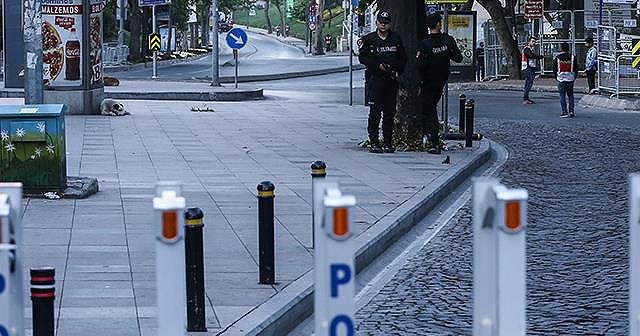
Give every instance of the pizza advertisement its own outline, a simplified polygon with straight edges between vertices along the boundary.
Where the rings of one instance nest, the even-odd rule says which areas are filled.
[[[93,87],[103,86],[103,67],[102,56],[103,34],[103,13],[105,6],[105,2],[101,0],[91,0],[90,5],[91,9],[90,13],[89,32],[89,53],[90,85]]]
[[[83,7],[82,0],[42,0],[42,17],[43,25],[42,29],[43,49],[43,78],[46,86],[51,87],[63,86],[67,87],[82,86],[83,67],[82,60],[82,23]]]

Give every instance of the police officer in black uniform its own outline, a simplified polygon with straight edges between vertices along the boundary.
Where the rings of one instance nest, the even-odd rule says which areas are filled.
[[[442,18],[440,14],[432,14],[427,17],[427,26],[430,32],[426,39],[421,42],[418,48],[417,57],[421,80],[421,96],[423,105],[423,109],[421,118],[423,122],[423,128],[425,136],[424,140],[429,144],[428,152],[434,154],[440,154],[439,122],[437,112],[437,105],[442,95],[442,91],[448,80],[450,60],[460,63],[463,59],[462,54],[456,43],[455,39],[445,33],[441,33],[442,25]]]
[[[393,153],[395,150],[392,144],[392,140],[398,88],[398,77],[404,70],[407,61],[407,57],[400,36],[390,30],[391,16],[388,11],[380,11],[377,16],[376,24],[377,30],[359,39],[359,62],[366,66],[365,79],[365,102],[370,108],[368,123],[368,132],[370,143],[370,153]],[[384,147],[379,144],[379,126],[381,117],[383,133]]]

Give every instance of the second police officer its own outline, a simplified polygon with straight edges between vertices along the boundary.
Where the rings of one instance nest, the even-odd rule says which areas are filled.
[[[450,60],[460,63],[463,59],[462,54],[454,38],[442,32],[442,18],[440,14],[431,14],[426,19],[429,30],[429,35],[420,44],[418,48],[417,58],[421,81],[421,93],[423,108],[421,119],[424,137],[424,141],[428,148],[428,152],[434,154],[441,154],[441,148],[439,132],[440,126],[437,113],[437,105],[442,95],[443,88],[447,83],[449,75]]]
[[[398,77],[404,70],[407,60],[406,53],[399,35],[390,30],[391,16],[388,11],[382,11],[377,14],[376,25],[376,31],[366,35],[358,41],[359,47],[359,62],[366,66],[365,77],[365,104],[370,107],[368,122],[368,134],[370,142],[370,152],[377,153],[393,153],[395,150],[392,143],[394,120],[396,109],[396,102],[398,90]],[[382,118],[382,125],[384,148],[379,144],[379,125]]]

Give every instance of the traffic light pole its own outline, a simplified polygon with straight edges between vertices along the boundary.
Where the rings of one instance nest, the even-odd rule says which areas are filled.
[[[152,5],[152,29],[154,34],[158,33],[157,32],[156,21],[156,13],[155,8],[156,10],[156,5]],[[153,51],[153,70],[152,79],[157,79],[157,51]]]

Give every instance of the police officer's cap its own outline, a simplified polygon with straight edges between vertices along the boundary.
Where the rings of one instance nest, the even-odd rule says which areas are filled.
[[[391,21],[391,16],[389,12],[385,11],[382,11],[378,13],[377,17],[377,21],[381,23],[390,23]]]

